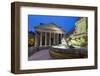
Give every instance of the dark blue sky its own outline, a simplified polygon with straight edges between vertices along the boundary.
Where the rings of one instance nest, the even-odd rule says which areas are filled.
[[[54,23],[60,27],[62,27],[62,29],[65,29],[63,30],[67,32],[71,30],[71,27],[72,29],[75,25],[76,20],[77,22],[78,17],[70,16],[59,16],[45,15],[28,15],[28,31],[33,31],[34,32],[35,31],[34,26],[36,26],[40,24],[41,23],[45,23],[46,24],[50,23]]]

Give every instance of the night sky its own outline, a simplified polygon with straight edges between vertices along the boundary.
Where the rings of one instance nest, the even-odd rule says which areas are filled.
[[[75,25],[76,20],[77,22],[78,17],[70,16],[59,16],[45,15],[28,15],[28,32],[32,31],[33,33],[35,31],[34,26],[36,26],[40,24],[41,23],[47,24],[50,23],[54,23],[63,29],[65,30],[63,31],[69,32]]]

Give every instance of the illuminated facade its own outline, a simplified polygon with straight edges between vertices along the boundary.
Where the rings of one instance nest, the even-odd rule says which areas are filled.
[[[72,38],[79,38],[85,36],[87,36],[87,28],[88,30],[87,22],[87,18],[85,17],[81,17],[83,18],[79,18],[77,22],[75,24],[75,28],[74,32],[69,36]]]
[[[41,47],[45,47],[55,45],[61,44],[61,40],[64,36],[65,33],[64,30],[57,26],[56,24],[52,23],[46,24],[40,23],[40,25],[36,26],[35,29],[35,46],[38,47],[36,46]]]

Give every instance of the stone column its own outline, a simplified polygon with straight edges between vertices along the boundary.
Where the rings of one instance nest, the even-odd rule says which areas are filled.
[[[37,47],[37,33],[35,33],[35,47]]]
[[[59,43],[60,45],[61,36],[60,32],[59,35]]]
[[[47,46],[47,33],[45,31],[45,46]]]
[[[57,33],[55,33],[55,45],[57,45]]]
[[[57,46],[59,43],[59,33],[57,33]]]
[[[40,32],[40,46],[42,46],[42,32]]]
[[[53,36],[54,37],[53,40],[54,38],[53,43],[55,46],[55,41],[56,43],[55,38],[55,32]]]
[[[49,46],[51,46],[51,31],[49,34]]]

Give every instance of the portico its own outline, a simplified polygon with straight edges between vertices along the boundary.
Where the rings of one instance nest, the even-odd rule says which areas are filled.
[[[43,47],[44,46],[45,47],[55,45],[61,44],[61,40],[64,36],[65,32],[60,28],[56,25],[52,23],[48,24],[38,25],[39,26],[35,27],[35,46]]]

